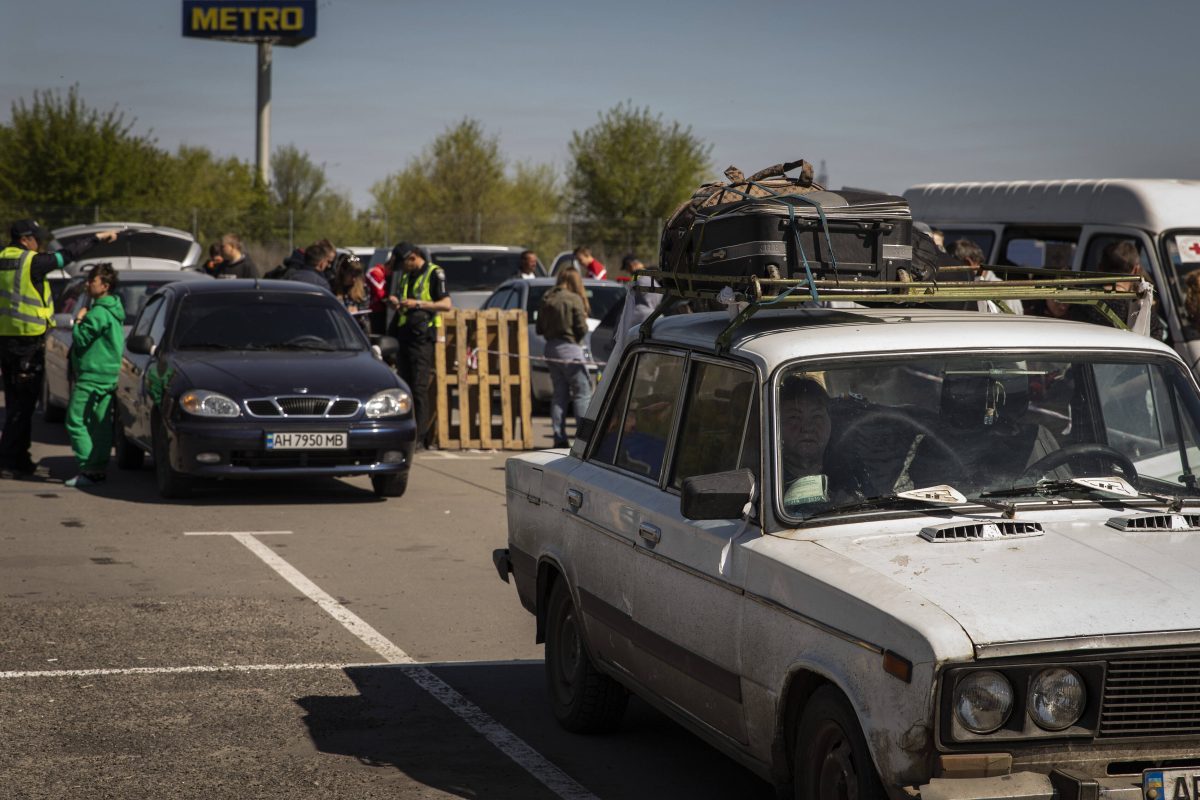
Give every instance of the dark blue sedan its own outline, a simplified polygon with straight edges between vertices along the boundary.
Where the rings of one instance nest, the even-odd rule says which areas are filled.
[[[385,363],[349,313],[328,291],[302,283],[286,281],[225,280],[168,284],[148,299],[128,337],[117,390],[116,460],[121,468],[139,468],[146,452],[152,453],[159,492],[164,497],[186,497],[200,478],[242,479],[259,477],[369,475],[376,495],[396,497],[405,492],[416,437],[410,390]]]

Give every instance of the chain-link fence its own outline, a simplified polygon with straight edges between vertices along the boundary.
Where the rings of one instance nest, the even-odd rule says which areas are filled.
[[[548,267],[557,254],[584,245],[614,273],[624,255],[632,252],[648,265],[656,263],[663,219],[617,220],[596,220],[568,217],[540,218],[503,211],[457,215],[425,215],[411,219],[399,219],[381,211],[359,212],[354,219],[334,222],[315,219],[312,214],[275,208],[248,212],[222,208],[142,208],[98,205],[85,207],[47,206],[28,208],[0,207],[0,218],[6,222],[25,217],[34,217],[50,230],[70,225],[110,222],[139,222],[173,227],[189,232],[204,246],[228,232],[238,233],[253,258],[264,269],[279,263],[291,250],[322,238],[329,238],[335,245],[388,247],[402,240],[424,243],[473,243],[515,245],[535,250]]]

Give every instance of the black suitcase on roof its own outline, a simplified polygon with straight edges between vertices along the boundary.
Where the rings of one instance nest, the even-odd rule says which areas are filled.
[[[663,233],[660,264],[663,272],[686,276],[693,287],[698,276],[750,276],[804,279],[810,272],[814,278],[897,280],[897,270],[912,267],[912,218],[906,201],[900,197],[865,191],[829,192],[811,181],[811,166],[803,161],[777,165],[746,180],[733,167],[726,171],[730,183],[705,185],[671,217]],[[803,168],[800,177],[790,178],[782,173],[796,166]]]

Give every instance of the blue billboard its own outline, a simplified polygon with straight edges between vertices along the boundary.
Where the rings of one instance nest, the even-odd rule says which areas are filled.
[[[296,45],[315,37],[317,16],[316,0],[249,0],[242,2],[235,0],[183,0],[183,36],[188,37],[223,39],[237,41],[269,41],[284,45]]]

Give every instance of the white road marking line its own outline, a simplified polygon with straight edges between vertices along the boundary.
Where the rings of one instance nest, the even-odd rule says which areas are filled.
[[[110,668],[61,670],[6,671],[0,673],[0,679],[57,677],[82,677],[171,674],[238,672],[259,672],[345,669],[361,667],[378,666],[369,664],[331,663],[309,663],[305,664],[274,664],[164,667]]]
[[[417,664],[410,656],[323,590],[256,538],[259,532],[189,532],[184,535],[226,535],[240,542],[297,589],[312,600],[391,664],[400,664],[407,677],[450,710],[536,779],[564,800],[598,800],[590,792],[509,730],[426,668]],[[286,534],[290,531],[273,531],[265,533]]]

